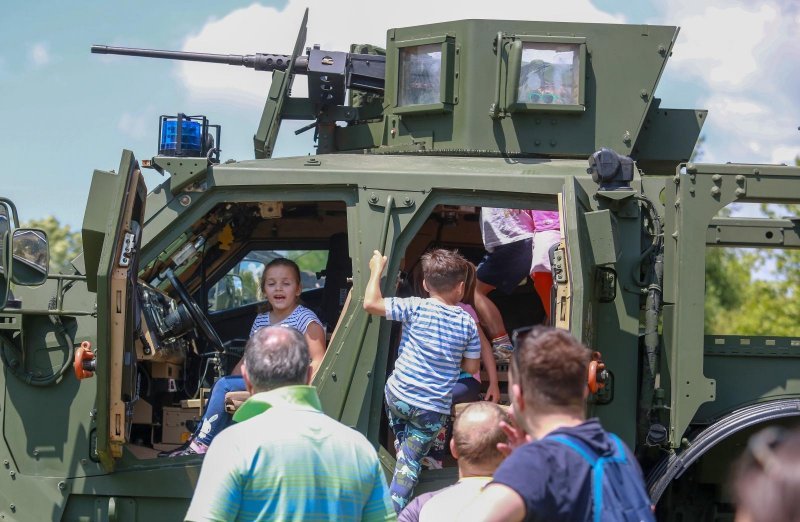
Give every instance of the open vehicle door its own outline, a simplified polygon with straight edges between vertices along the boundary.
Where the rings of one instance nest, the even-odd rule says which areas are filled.
[[[556,302],[553,311],[553,323],[556,327],[571,331],[573,335],[587,345],[592,347],[593,327],[595,316],[592,304],[590,283],[595,263],[591,251],[587,247],[590,239],[587,230],[585,214],[591,211],[589,196],[576,180],[568,178],[559,202],[559,209],[562,237],[562,242],[555,251],[553,260],[554,282],[556,286]]]
[[[553,267],[556,290],[556,301],[553,313],[553,325],[568,330],[594,352],[587,385],[591,394],[588,398],[592,415],[603,415],[604,426],[618,434],[631,444],[636,440],[633,425],[626,420],[637,416],[637,354],[628,349],[639,344],[640,285],[631,275],[638,272],[641,249],[641,224],[636,192],[632,190],[596,190],[590,195],[578,179],[572,178],[566,181],[560,200],[560,209],[563,241],[554,254]]]
[[[132,152],[125,150],[122,155],[119,173],[94,171],[83,225],[84,251],[89,290],[97,292],[97,344],[95,348],[97,363],[97,407],[96,456],[107,470],[113,469],[114,459],[122,456],[122,446],[127,440],[127,411],[136,397],[136,361],[133,336],[136,321],[140,315],[136,310],[136,284],[138,268],[138,256],[147,190],[138,164]]]

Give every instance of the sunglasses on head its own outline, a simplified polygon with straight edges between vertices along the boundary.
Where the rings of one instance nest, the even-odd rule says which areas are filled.
[[[523,338],[529,334],[535,327],[540,325],[529,325],[523,327],[517,328],[513,330],[510,339],[514,349],[515,354],[518,350],[519,344]]]
[[[539,325],[534,324],[514,329],[511,334],[510,338],[513,348],[513,352],[512,356],[514,363],[518,366],[519,358],[518,360],[520,350],[519,349],[520,345],[522,341],[533,329]]]

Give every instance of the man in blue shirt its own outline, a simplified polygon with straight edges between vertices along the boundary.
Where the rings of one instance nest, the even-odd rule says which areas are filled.
[[[588,391],[586,378],[590,356],[589,350],[565,331],[537,325],[517,344],[511,364],[509,385],[515,427],[504,425],[510,443],[501,446],[510,454],[495,472],[493,479],[477,499],[464,508],[458,520],[480,521],[621,520],[653,521],[653,515],[639,466],[631,452],[616,436],[605,431],[597,419],[585,419],[585,403]],[[624,491],[622,495],[604,495]]]
[[[252,395],[234,415],[235,424],[218,435],[208,448],[186,521],[201,521],[384,521],[395,519],[384,475],[374,448],[364,436],[324,414],[315,389],[307,384],[311,376],[309,351],[304,336],[292,328],[266,327],[257,331],[247,344],[242,371],[246,386]]]

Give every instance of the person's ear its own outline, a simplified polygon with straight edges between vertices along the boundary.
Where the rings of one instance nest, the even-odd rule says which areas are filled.
[[[422,282],[422,286],[426,293],[430,294],[430,290],[428,288],[426,280],[423,278]]]
[[[454,438],[451,438],[449,444],[450,450],[453,457],[453,458],[458,459],[459,457],[457,449]]]
[[[251,395],[254,393],[252,384],[250,380],[245,362],[243,360],[241,368],[242,376],[245,383],[246,389]]]
[[[516,383],[511,384],[512,404],[515,411],[521,415],[525,408],[525,403],[521,387]]]

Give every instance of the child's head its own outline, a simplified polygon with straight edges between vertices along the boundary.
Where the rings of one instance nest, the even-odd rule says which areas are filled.
[[[464,295],[461,302],[474,306],[474,297],[477,281],[476,272],[476,268],[474,264],[468,261],[465,261],[466,269],[466,275],[464,291]]]
[[[271,309],[297,306],[299,302],[299,297],[302,291],[301,279],[299,267],[294,261],[284,258],[278,258],[269,262],[266,266],[262,274],[260,284],[260,288],[270,305]]]
[[[427,252],[422,256],[421,261],[424,281],[428,291],[435,293],[445,293],[453,291],[461,284],[465,283],[467,276],[467,261],[456,251],[452,251],[444,249],[434,249]]]

